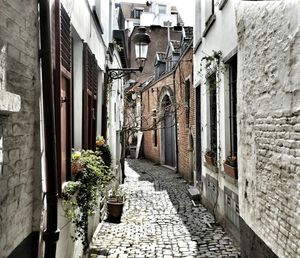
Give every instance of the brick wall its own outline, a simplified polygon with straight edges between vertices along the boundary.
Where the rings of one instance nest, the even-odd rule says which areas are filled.
[[[151,116],[153,109],[159,110],[159,105],[158,100],[162,90],[164,86],[167,87],[172,88],[173,82],[173,78],[171,73],[157,81],[148,89],[142,92],[142,96],[143,116],[145,118],[143,122],[143,127],[147,127],[147,122],[149,126],[152,121]],[[157,146],[154,146],[154,136],[153,138],[154,131],[152,130],[146,131],[144,135],[144,152],[145,158],[155,162],[161,162],[160,147],[160,141],[161,127],[158,123],[157,138]]]
[[[38,103],[39,93],[38,48],[37,7],[37,0],[22,1],[14,0],[6,1],[0,1],[0,49],[6,49],[5,68],[1,67],[6,76],[6,82],[1,86],[1,90],[19,95],[21,102],[20,112],[17,108],[11,107],[15,113],[0,115],[0,219],[0,258],[7,257],[32,231],[39,230],[40,207],[40,184],[39,125],[39,108]]]
[[[300,230],[300,220],[299,207],[300,191],[299,187],[300,159],[300,91],[299,85],[300,77],[299,73],[300,67],[300,31],[298,15],[300,11],[299,1],[264,2],[241,2],[237,9],[237,22],[239,42],[238,81],[239,160],[239,187],[240,215],[245,222],[262,241],[279,257],[298,257],[300,253],[300,244],[299,240]],[[241,250],[245,257],[254,257],[255,252],[251,250]],[[241,231],[241,243],[250,238]],[[249,249],[252,245],[251,241],[242,249]]]
[[[194,157],[195,151],[195,90],[193,87],[193,74],[192,76],[193,66],[192,60],[193,58],[193,52],[191,48],[190,48],[183,58],[180,64],[176,70],[176,100],[178,104],[177,115],[178,127],[177,125],[178,137],[178,170],[181,175],[188,181],[192,181],[192,177],[195,163]],[[185,83],[188,79],[190,81],[189,100],[189,105],[187,105],[186,100],[186,96]],[[189,118],[187,118],[187,113]]]
[[[175,81],[177,119],[178,145],[178,171],[185,179],[191,181],[195,162],[194,158],[195,148],[194,144],[195,138],[195,91],[193,87],[192,64],[193,53],[191,47],[185,54],[176,70]],[[158,101],[160,97],[163,88],[168,88],[172,95],[174,94],[173,79],[173,73],[169,73],[153,83],[150,88],[142,92],[143,112],[143,117],[149,118],[153,109],[159,109],[159,105]],[[160,145],[161,141],[160,136],[160,130],[158,130],[158,143],[156,147],[154,145],[153,136],[154,132],[151,130],[144,133],[144,154],[146,158],[155,162],[159,162],[161,160]],[[185,84],[186,80],[190,80],[190,89],[189,108],[186,102],[186,98]],[[189,118],[188,120],[186,114],[188,114]],[[148,118],[147,121],[151,121]]]

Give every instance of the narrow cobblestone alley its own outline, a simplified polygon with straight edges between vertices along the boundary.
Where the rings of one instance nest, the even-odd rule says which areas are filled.
[[[128,160],[126,166],[126,176],[125,184],[121,187],[126,193],[126,201],[121,223],[117,224],[105,222],[98,233],[96,238],[92,244],[92,253],[96,253],[95,257],[192,257],[238,257],[238,250],[233,246],[232,241],[226,234],[220,226],[214,225],[214,218],[203,206],[197,207],[193,207],[187,192],[187,183],[176,174],[168,169],[144,160]]]

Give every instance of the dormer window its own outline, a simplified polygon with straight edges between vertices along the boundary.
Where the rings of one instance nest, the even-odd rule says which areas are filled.
[[[141,13],[142,15],[143,9],[141,8],[135,8],[133,11],[133,18],[138,19],[140,19]]]
[[[167,8],[167,6],[165,5],[158,5],[158,13],[161,14],[166,14]]]

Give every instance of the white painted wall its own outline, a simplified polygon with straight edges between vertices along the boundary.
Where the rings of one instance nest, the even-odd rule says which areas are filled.
[[[74,148],[77,149],[81,149],[82,147],[82,118],[83,106],[82,108],[83,102],[82,104],[83,96],[83,84],[82,86],[83,78],[83,45],[81,40],[77,38],[74,37],[73,46],[73,51],[74,55],[73,57],[74,61],[73,66],[73,84],[74,88],[73,99],[74,103],[76,103],[73,108],[74,114]]]
[[[101,136],[102,134],[102,119],[103,115],[102,113],[103,97],[104,89],[103,91],[104,85],[104,75],[103,71],[99,71],[98,76],[98,82],[97,107],[97,137],[98,135]]]
[[[215,10],[216,20],[208,32],[206,37],[202,37],[202,42],[194,55],[194,85],[200,87],[201,87],[201,108],[202,112],[201,125],[202,132],[201,136],[202,142],[202,175],[204,178],[208,174],[219,181],[219,188],[223,190],[225,186],[232,190],[233,192],[238,193],[237,187],[233,181],[226,180],[223,171],[223,163],[229,154],[229,136],[229,99],[228,70],[225,69],[220,75],[217,91],[217,97],[218,137],[218,152],[217,156],[219,160],[218,163],[219,173],[215,173],[205,166],[205,162],[204,155],[206,150],[210,149],[209,106],[209,96],[206,84],[204,65],[202,68],[202,72],[200,74],[200,67],[201,59],[206,55],[211,55],[215,51],[222,51],[224,58],[237,47],[237,32],[235,18],[235,1],[228,1],[222,10],[219,10],[218,5],[215,6]],[[205,29],[206,15],[205,15],[207,8],[205,5],[208,1],[196,0],[195,21],[195,32],[194,47],[198,43]],[[224,195],[220,190],[218,201],[218,212],[224,215]],[[204,186],[204,196],[206,196],[206,189]]]
[[[137,23],[141,26],[147,26],[156,25],[165,26],[164,23],[168,21],[171,22],[171,26],[176,26],[177,24],[177,15],[173,14],[171,14],[171,5],[164,1],[152,1],[152,4],[150,8],[149,12],[143,11],[139,19],[128,18],[125,22],[125,28],[130,30],[129,31],[129,35],[133,30],[134,26],[138,26]],[[158,10],[159,10],[159,5],[166,5],[166,13],[164,14],[160,14]]]
[[[115,172],[120,172],[120,157],[121,153],[120,132],[121,128],[122,130],[123,120],[123,100],[124,94],[123,90],[124,86],[123,79],[119,79],[117,80],[113,80],[109,87],[108,98],[109,98],[108,103],[108,126],[109,124],[108,133],[108,141],[111,151],[113,159],[112,166],[117,171]],[[113,62],[109,64],[109,68],[122,68],[121,61],[118,52],[114,49],[114,57]]]
[[[92,0],[87,3],[86,1],[70,0],[61,0],[71,19],[73,43],[74,59],[73,65],[74,105],[74,146],[77,150],[82,148],[82,123],[83,101],[82,97],[83,91],[83,43],[87,43],[91,51],[95,56],[97,61],[99,73],[98,74],[98,90],[97,135],[101,135],[102,121],[102,113],[104,78],[104,72],[107,64],[106,55],[107,46],[112,40],[112,35],[113,17],[114,11],[112,7],[114,6],[114,1],[108,1]],[[64,216],[64,212],[61,206],[61,200],[59,200],[58,227],[61,229],[60,238],[57,244],[57,248],[56,257],[61,258],[75,258],[82,257],[82,246],[80,241],[73,242],[70,237],[73,233],[73,227]],[[104,33],[101,36],[91,15],[90,4],[101,4],[101,21]],[[96,216],[90,219],[89,236],[91,236],[97,225],[99,220]],[[114,149],[112,154],[115,158],[116,148],[115,139],[114,137],[111,145]],[[113,132],[110,134],[114,135],[117,133]]]
[[[81,39],[86,42],[95,56],[99,66],[101,70],[105,70],[105,58],[106,48],[111,38],[111,35],[109,27],[112,18],[109,18],[111,14],[109,11],[109,1],[101,1],[101,16],[101,21],[103,25],[104,33],[103,35],[99,35],[99,33],[92,17],[91,16],[91,12],[89,4],[85,1],[71,0],[60,0],[66,9],[71,19],[72,24]]]

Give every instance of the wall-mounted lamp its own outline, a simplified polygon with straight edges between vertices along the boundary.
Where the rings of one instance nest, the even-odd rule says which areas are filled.
[[[136,62],[138,66],[138,68],[107,68],[107,73],[111,80],[116,79],[118,79],[124,76],[133,72],[139,71],[142,72],[146,61],[147,59],[148,46],[151,41],[150,37],[146,32],[146,28],[141,26],[138,30],[138,34],[137,32],[133,37],[133,43],[135,44]]]

